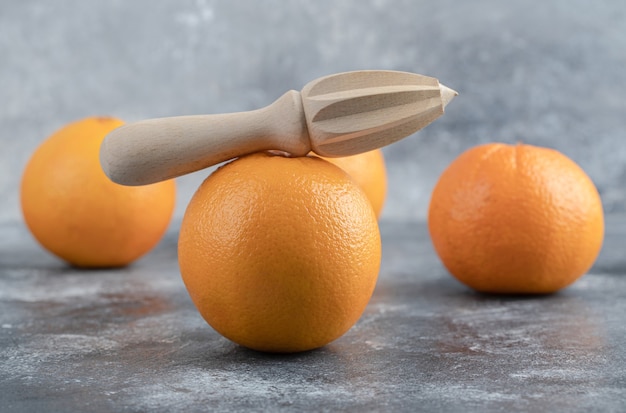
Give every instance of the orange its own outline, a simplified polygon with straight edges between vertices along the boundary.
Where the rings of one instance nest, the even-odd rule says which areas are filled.
[[[257,153],[233,161],[218,169],[204,181],[191,199],[182,221],[179,238],[179,262],[181,274],[192,301],[209,325],[228,339],[252,349],[271,352],[298,352],[320,347],[343,335],[361,316],[375,288],[381,257],[381,242],[377,220],[368,199],[352,179],[341,169],[317,157],[288,158],[264,153]]]
[[[482,292],[530,294],[535,293],[551,293],[568,286],[588,271],[599,254],[604,236],[603,210],[600,197],[592,181],[578,165],[561,153],[552,149],[520,144],[515,146],[493,143],[475,147],[460,155],[442,174],[433,191],[429,209],[428,225],[434,247],[445,266],[454,277],[470,287]]]
[[[387,190],[387,177],[383,151],[379,149],[348,157],[330,158],[322,157],[326,160],[338,166],[350,175],[364,191],[371,203],[377,216],[380,217],[383,208]]]
[[[112,267],[123,266],[135,260],[153,248],[164,234],[171,218],[175,202],[175,182],[170,181],[139,187],[126,187],[111,182],[102,171],[99,161],[99,147],[107,133],[123,124],[121,120],[109,117],[90,117],[67,125],[56,132],[40,145],[29,160],[23,173],[21,184],[21,207],[26,224],[39,243],[50,252],[71,264],[81,267]]]

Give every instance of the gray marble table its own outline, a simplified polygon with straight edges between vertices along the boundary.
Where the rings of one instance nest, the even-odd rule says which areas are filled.
[[[117,412],[202,411],[423,411],[505,412],[522,411],[623,411],[626,407],[626,263],[623,252],[626,241],[626,218],[609,217],[604,250],[591,272],[565,291],[550,296],[534,297],[485,296],[466,289],[447,274],[433,252],[424,223],[382,222],[384,254],[378,287],[361,320],[345,336],[319,350],[291,355],[270,355],[247,350],[222,338],[202,321],[189,299],[180,278],[176,260],[176,223],[157,249],[133,265],[121,270],[84,271],[68,267],[39,249],[20,223],[0,226],[0,412],[113,411]]]

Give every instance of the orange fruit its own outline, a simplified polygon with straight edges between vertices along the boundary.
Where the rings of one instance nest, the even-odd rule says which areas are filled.
[[[218,169],[205,180],[193,196],[184,215],[179,234],[179,262],[181,274],[192,301],[209,325],[228,339],[252,349],[271,352],[298,352],[320,347],[341,336],[359,319],[369,300],[376,284],[381,258],[381,242],[377,220],[368,199],[352,179],[341,169],[317,157],[288,158],[264,153],[258,153],[237,159]]]
[[[592,181],[578,165],[564,155],[552,149],[520,144],[515,146],[493,143],[475,147],[460,155],[442,174],[434,189],[429,207],[428,224],[434,248],[448,271],[461,282],[479,291],[494,293],[551,293],[568,286],[588,271],[597,257],[601,248],[604,234],[603,210],[600,197]]]
[[[168,181],[142,187],[125,187],[109,181],[99,165],[99,147],[107,133],[122,125],[123,121],[110,117],[90,117],[67,125],[56,132],[40,145],[29,160],[23,173],[21,184],[21,207],[26,224],[38,242],[49,251],[69,263],[81,267],[110,267],[123,266],[135,260],[153,248],[165,233],[171,218],[175,203],[175,181]]]
[[[371,203],[377,216],[380,217],[383,208],[387,190],[387,177],[384,156],[381,149],[375,150],[347,157],[331,158],[322,157],[326,160],[338,166],[350,175],[364,191]]]

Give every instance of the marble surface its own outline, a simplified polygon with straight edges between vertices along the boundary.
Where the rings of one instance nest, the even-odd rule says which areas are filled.
[[[0,243],[0,412],[89,412],[243,411],[388,411],[505,412],[528,411],[621,412],[626,404],[626,261],[622,250],[626,242],[626,218],[618,216],[608,219],[606,243],[594,268],[574,285],[552,296],[508,297],[476,294],[449,277],[433,252],[424,223],[381,222],[384,251],[379,281],[372,299],[360,321],[341,338],[318,350],[292,355],[270,355],[247,350],[224,339],[205,324],[193,306],[180,279],[176,259],[176,222],[158,248],[130,267],[119,270],[84,271],[66,266],[37,247],[21,224],[0,226],[3,237]]]

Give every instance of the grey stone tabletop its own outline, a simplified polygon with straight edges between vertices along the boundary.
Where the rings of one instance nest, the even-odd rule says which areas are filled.
[[[626,69],[626,2],[605,0],[503,1],[354,0],[305,2],[272,0],[107,1],[0,1],[0,412],[143,411],[447,411],[454,412],[571,411],[626,412],[626,253]],[[26,230],[19,210],[20,173],[38,144],[63,125],[87,116],[110,115],[129,121],[165,116],[243,111],[265,106],[289,89],[298,90],[312,79],[332,73],[365,69],[403,70],[433,76],[460,93],[441,119],[409,138],[384,148],[389,180],[388,196],[381,220],[383,260],[377,289],[361,320],[343,337],[318,350],[294,355],[269,355],[246,350],[218,336],[197,314],[183,286],[176,262],[177,229],[190,197],[208,171],[180,177],[174,221],[163,241],[148,256],[122,270],[83,271],[67,266],[41,250]],[[493,141],[539,145],[557,149],[578,163],[597,185],[607,216],[607,233],[602,253],[589,274],[558,294],[540,297],[480,296],[459,284],[443,269],[430,244],[425,223],[430,193],[443,169],[466,148]]]
[[[381,223],[384,253],[379,281],[371,301],[360,321],[344,336],[318,350],[290,355],[273,355],[247,350],[221,337],[204,322],[190,300],[179,275],[176,259],[176,223],[155,251],[125,269],[88,271],[68,267],[40,249],[21,225],[0,227],[4,237],[0,247],[0,412],[40,412],[91,411],[95,412],[196,411],[453,411],[508,412],[518,411],[619,412],[626,406],[626,259],[621,251],[626,243],[626,220],[623,216],[609,218],[605,247],[593,269],[572,286],[553,295],[515,297],[477,294],[458,283],[443,269],[432,249],[425,224]]]

